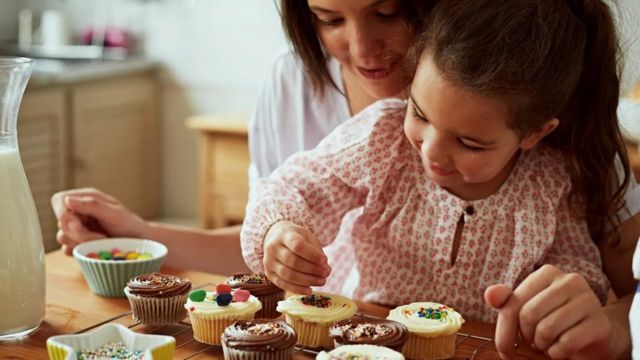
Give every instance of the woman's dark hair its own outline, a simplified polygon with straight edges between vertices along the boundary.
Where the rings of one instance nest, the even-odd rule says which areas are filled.
[[[325,85],[337,87],[330,75],[327,66],[327,55],[323,49],[314,27],[314,16],[309,7],[307,0],[280,0],[279,10],[282,24],[287,36],[303,66],[305,73],[310,80],[314,91],[322,97]],[[422,28],[426,16],[436,0],[400,0],[402,12],[412,34],[418,34]]]
[[[618,212],[624,205],[624,194],[630,179],[629,164],[616,113],[619,94],[618,42],[615,27],[609,8],[600,0],[440,0],[427,21],[425,31],[418,36],[409,54],[415,65],[425,56],[429,55],[444,78],[470,92],[505,99],[512,114],[508,126],[520,136],[529,134],[554,117],[559,119],[559,127],[542,141],[548,145],[561,151],[566,158],[572,183],[569,199],[574,215],[586,218],[594,242],[598,243],[605,237],[607,220],[614,226],[619,223]],[[616,156],[624,169],[621,180],[616,169]]]

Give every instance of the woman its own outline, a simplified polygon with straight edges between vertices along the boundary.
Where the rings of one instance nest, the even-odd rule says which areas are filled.
[[[294,152],[312,148],[337,125],[376,100],[387,97],[404,97],[404,90],[409,84],[410,74],[404,71],[403,62],[410,43],[431,4],[423,1],[375,0],[307,0],[281,0],[283,23],[304,71],[292,53],[284,55],[277,60],[271,77],[262,92],[250,129],[250,144],[252,156],[251,180],[266,176]],[[81,189],[55,194],[52,203],[61,224],[57,239],[68,254],[78,242],[109,236],[130,236],[154,239],[165,243],[171,250],[171,264],[218,272],[228,272],[233,269],[225,260],[241,263],[238,242],[239,228],[208,231],[182,228],[145,222],[111,197],[98,191]],[[637,224],[640,209],[639,190],[635,186],[627,191],[627,213],[621,213],[622,222],[616,231],[621,235],[618,247],[610,247],[605,240],[601,249],[607,274],[612,280],[613,287],[618,294],[630,294],[633,288],[633,280],[629,273],[632,251],[640,230]],[[629,350],[630,344],[627,318],[631,296],[604,308],[608,318],[606,329],[597,340],[611,347],[611,357]],[[488,293],[488,303],[497,308],[522,308],[531,298],[515,300],[505,288]],[[337,248],[325,249],[328,259],[340,255],[349,256],[348,244],[336,244]],[[518,323],[512,314],[524,313],[519,311],[501,312],[499,323]],[[545,272],[534,275],[542,282],[550,277]],[[498,327],[497,342],[505,342]],[[99,227],[91,226],[91,218],[96,219]],[[348,263],[343,257],[335,263]],[[211,250],[201,251],[205,243]]]

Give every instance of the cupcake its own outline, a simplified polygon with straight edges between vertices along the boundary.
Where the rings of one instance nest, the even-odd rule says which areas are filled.
[[[189,292],[192,286],[189,280],[180,278],[175,276],[158,273],[150,273],[136,276],[129,280],[124,290],[124,292],[130,303],[134,320],[139,321],[144,324],[151,324],[155,325],[168,324],[179,322],[186,317],[186,312],[183,306],[187,298]]]
[[[225,281],[234,289],[241,288],[250,291],[250,293],[258,298],[262,304],[262,309],[256,314],[255,318],[275,318],[280,315],[276,310],[277,302],[284,299],[285,291],[276,286],[263,274],[253,274],[237,273],[239,274],[234,274]]]
[[[256,319],[247,321],[237,321],[225,329],[222,335],[221,340],[225,360],[278,360],[291,359],[293,354],[293,349],[297,339],[296,333],[292,327],[282,320],[262,319]]]
[[[403,354],[392,349],[380,346],[367,344],[362,344],[358,345],[347,345],[341,346],[329,352],[321,351],[316,358],[318,360],[404,360]]]
[[[253,319],[255,313],[259,311],[262,306],[259,300],[254,296],[250,295],[249,291],[241,289],[233,291],[229,285],[225,284],[218,284],[215,292],[208,292],[204,290],[196,290],[191,292],[184,307],[187,309],[193,330],[193,335],[195,339],[201,342],[214,345],[221,345],[221,335],[225,328],[236,321]]]
[[[401,351],[402,347],[408,338],[409,334],[406,326],[396,321],[366,317],[352,317],[352,318],[336,322],[329,330],[329,335],[334,341],[335,348],[344,345],[368,344],[388,347],[397,351]]]
[[[407,305],[400,306],[390,311],[388,319],[396,321],[406,325],[409,331],[409,337],[402,350],[405,357],[412,359],[443,359],[453,357],[455,350],[456,334],[464,322],[462,316],[451,308],[441,304],[429,302],[420,302]]]
[[[333,348],[333,342],[329,335],[329,327],[338,321],[349,318],[355,314],[357,307],[354,302],[347,298],[341,296],[330,294],[317,292],[306,296],[298,295],[292,296],[278,303],[277,311],[285,314],[286,321],[293,326],[298,335],[298,344],[302,346],[314,348]]]

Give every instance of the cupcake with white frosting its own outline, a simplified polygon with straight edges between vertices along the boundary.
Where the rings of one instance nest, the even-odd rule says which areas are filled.
[[[333,347],[333,341],[329,335],[329,329],[335,322],[349,318],[355,314],[357,310],[356,304],[350,299],[338,295],[316,292],[308,296],[298,295],[294,295],[278,303],[277,311],[285,314],[285,319],[296,331],[298,335],[298,345],[313,348],[324,348],[329,349]]]
[[[184,306],[188,313],[192,325],[194,338],[198,341],[209,344],[216,345],[220,345],[221,341],[220,337],[226,327],[239,320],[250,320],[254,318],[255,313],[259,311],[262,307],[260,301],[246,290],[232,290],[227,284],[219,284],[214,292],[210,292],[203,290],[196,290],[191,292]]]
[[[316,360],[405,360],[404,356],[400,353],[392,349],[382,346],[367,344],[360,344],[356,345],[343,345],[329,352],[322,351],[317,355]]]
[[[411,304],[400,306],[390,311],[388,319],[396,321],[405,325],[409,331],[409,338],[401,350],[404,356],[411,359],[444,359],[452,357],[455,353],[455,348],[456,336],[464,321],[463,317],[453,309],[445,305],[431,302],[418,302]]]

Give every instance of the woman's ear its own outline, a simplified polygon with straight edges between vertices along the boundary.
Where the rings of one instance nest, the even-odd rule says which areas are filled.
[[[521,150],[530,150],[536,145],[545,137],[552,132],[557,128],[559,124],[559,120],[556,118],[552,118],[545,123],[537,130],[528,135],[521,140],[520,145]]]

